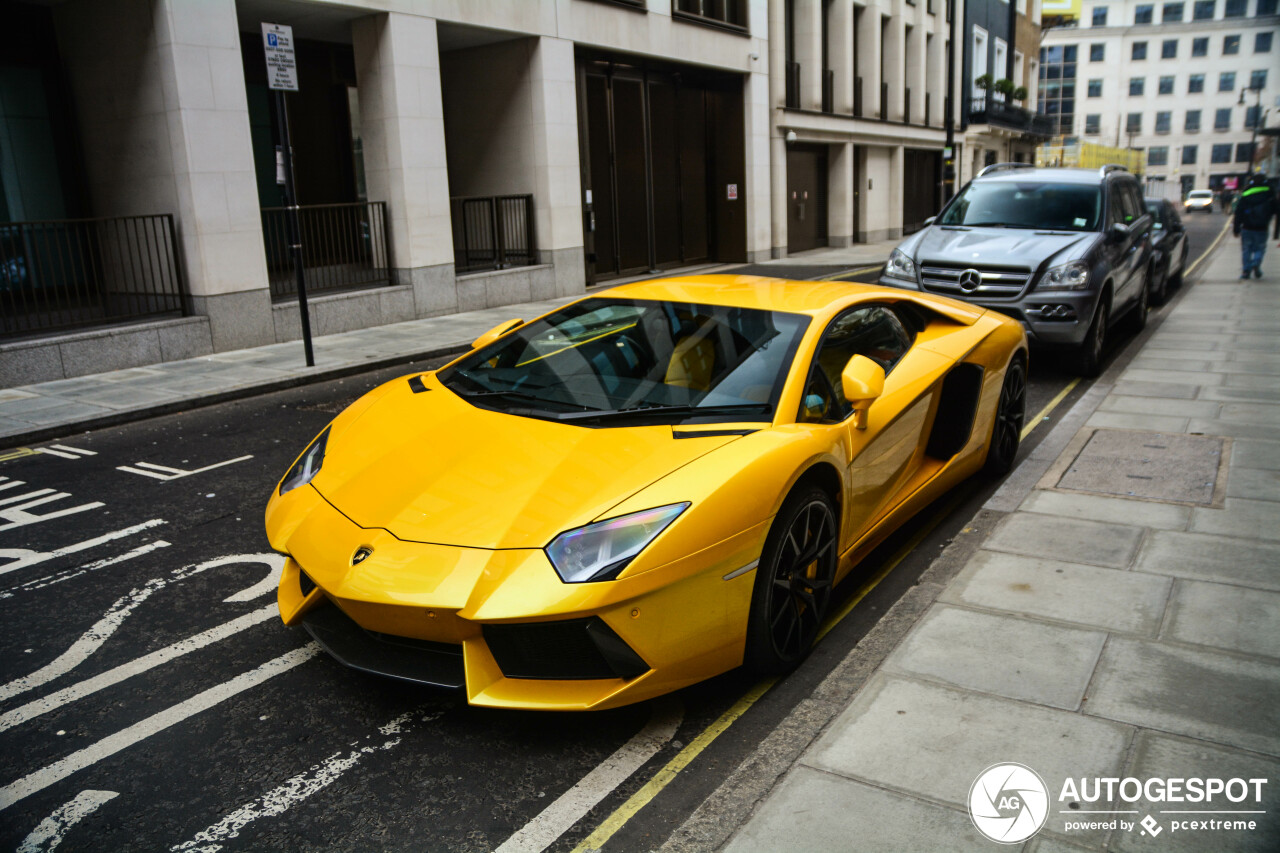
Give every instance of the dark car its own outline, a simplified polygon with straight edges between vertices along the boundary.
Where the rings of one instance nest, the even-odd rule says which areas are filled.
[[[1091,376],[1099,373],[1106,331],[1125,315],[1136,329],[1146,324],[1151,276],[1153,216],[1147,211],[1138,179],[1118,165],[1109,165],[1097,170],[1034,167],[1029,164],[1007,163],[987,167],[965,186],[923,230],[905,239],[891,254],[879,283],[955,297],[1020,319],[1034,345],[1070,350],[1080,374]]]
[[[1152,304],[1161,305],[1166,301],[1172,288],[1181,286],[1188,250],[1186,232],[1175,204],[1167,199],[1147,197],[1145,201],[1148,210],[1154,217],[1152,236],[1152,278],[1150,297]]]

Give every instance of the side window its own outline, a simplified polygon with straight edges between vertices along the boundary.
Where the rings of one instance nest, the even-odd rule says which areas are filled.
[[[1117,223],[1126,224],[1123,197],[1123,186],[1116,181],[1109,186],[1107,194],[1108,199],[1106,224],[1108,228]]]
[[[1118,220],[1127,225],[1131,225],[1141,217],[1144,211],[1141,199],[1135,187],[1127,182],[1120,182],[1116,186],[1120,199],[1122,219]]]
[[[895,314],[885,306],[862,306],[847,311],[836,317],[825,331],[813,362],[802,400],[799,421],[804,422],[839,422],[852,415],[852,408],[844,397],[841,376],[845,366],[854,355],[863,355],[878,363],[888,374],[909,348],[912,340]]]

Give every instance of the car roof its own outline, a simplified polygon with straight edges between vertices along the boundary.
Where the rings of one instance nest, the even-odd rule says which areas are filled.
[[[1089,184],[1099,185],[1104,180],[1097,169],[1071,168],[1014,168],[975,178],[974,182],[1046,182]],[[1121,170],[1109,171],[1106,177],[1133,177],[1129,172]]]
[[[1197,189],[1189,192],[1189,196],[1212,196],[1214,191],[1206,189]]]
[[[621,285],[588,295],[631,299],[660,300],[720,305],[816,315],[823,313],[837,303],[847,302],[850,296],[863,295],[872,296],[885,291],[884,287],[839,281],[800,281],[748,275],[696,275],[649,280]]]

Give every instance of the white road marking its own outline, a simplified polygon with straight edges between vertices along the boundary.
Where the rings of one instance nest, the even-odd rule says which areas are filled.
[[[643,729],[496,849],[496,853],[539,853],[547,848],[666,745],[676,733],[684,714],[678,701],[667,699],[655,703],[651,719]]]
[[[118,796],[118,792],[93,790],[84,790],[45,819],[31,832],[17,849],[17,853],[48,853],[59,846],[66,832],[82,819],[95,811],[102,805]]]
[[[46,552],[40,552],[29,549],[0,549],[0,558],[8,558],[12,561],[0,567],[0,575],[94,547],[166,523],[164,519],[154,519],[72,545]]]
[[[277,816],[333,783],[344,773],[367,756],[396,747],[401,741],[400,735],[409,728],[412,712],[401,715],[378,729],[381,735],[391,738],[379,744],[361,746],[345,754],[336,753],[307,771],[294,776],[255,800],[228,814],[223,819],[200,832],[192,840],[170,847],[172,852],[216,853],[222,849],[221,841],[237,837],[243,827],[260,818]],[[422,716],[421,722],[429,722],[441,716],[443,711]]]
[[[87,456],[98,455],[97,452],[58,444],[50,445],[50,447],[66,452]]]
[[[124,466],[117,466],[116,470],[140,475],[164,481],[172,480],[200,473],[253,458],[252,454],[239,457],[193,470],[186,470],[145,462],[138,462],[134,464],[138,467]]]
[[[253,670],[242,674],[162,711],[0,788],[0,812],[29,796],[45,789],[88,767],[188,719],[309,660],[319,653],[319,646],[311,643],[267,662]]]
[[[64,652],[49,663],[30,674],[0,685],[0,701],[43,685],[59,677],[84,662],[104,644],[134,610],[156,592],[174,582],[181,581],[212,568],[232,564],[259,562],[267,564],[271,570],[268,579],[278,578],[284,557],[274,554],[254,554],[226,556],[174,570],[169,577],[153,578],[118,599],[97,622],[86,631]],[[271,590],[273,586],[259,582],[237,595],[253,592],[255,597]],[[238,602],[251,598],[236,598]]]
[[[103,502],[92,502],[40,515],[27,512],[30,508],[71,496],[67,493],[58,492],[21,504],[0,509],[0,518],[10,523],[0,525],[0,531],[2,531],[63,517],[104,506]],[[2,502],[9,503],[27,497],[31,497],[37,493],[27,495]],[[37,490],[46,493],[50,490]]]
[[[23,583],[0,592],[0,600],[10,598],[20,592],[28,592],[73,579],[87,573],[132,559],[172,545],[164,540],[154,540],[122,554],[98,560],[73,569],[69,569]]]
[[[40,489],[20,495],[0,499],[0,505],[5,505],[19,502],[45,495],[53,494],[54,490],[48,488]],[[63,497],[69,496],[64,493],[58,496]]]
[[[65,459],[78,460],[87,456],[97,455],[97,452],[67,446],[59,444],[55,444],[47,447],[36,448],[34,452],[42,453]]]
[[[263,622],[278,616],[278,606],[274,603],[264,607],[99,674],[13,709],[0,716],[0,731],[7,730],[48,712],[67,705],[175,659],[230,637]]]

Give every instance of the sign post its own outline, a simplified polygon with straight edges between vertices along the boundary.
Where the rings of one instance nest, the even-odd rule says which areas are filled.
[[[315,366],[307,300],[292,155],[284,92],[298,91],[297,72],[291,27],[277,24],[261,23],[269,87],[274,93],[276,103],[277,125],[280,144],[279,161],[282,166],[288,242],[294,265],[306,364],[309,368]]]

